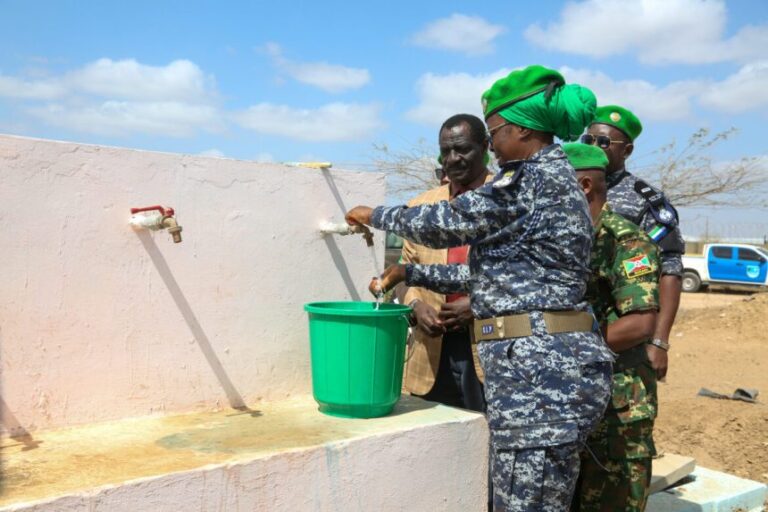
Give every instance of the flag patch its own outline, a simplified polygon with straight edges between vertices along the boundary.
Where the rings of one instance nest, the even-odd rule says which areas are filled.
[[[483,335],[488,335],[493,333],[494,329],[493,325],[482,325],[481,331]]]
[[[621,263],[628,278],[633,278],[653,272],[653,268],[647,255],[643,255],[625,260]]]

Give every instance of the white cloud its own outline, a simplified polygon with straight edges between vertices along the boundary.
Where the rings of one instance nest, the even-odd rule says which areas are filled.
[[[191,136],[199,130],[214,131],[222,129],[217,109],[207,105],[199,105],[177,102],[129,102],[112,100],[94,104],[78,105],[54,103],[28,109],[31,114],[49,124],[87,133],[114,135],[125,135],[136,133],[181,137]]]
[[[768,45],[768,25],[746,26],[729,39],[724,39],[727,17],[726,3],[721,0],[588,0],[581,2],[567,2],[560,14],[560,19],[545,26],[534,24],[525,29],[525,37],[531,42],[546,49],[595,57],[605,57],[632,52],[642,61],[648,63],[680,63],[693,64],[729,61],[748,62],[761,56]]]
[[[269,103],[259,103],[234,116],[236,122],[245,128],[264,134],[283,136],[293,139],[316,142],[321,141],[344,141],[359,140],[369,136],[382,125],[379,115],[380,108],[376,105],[368,104],[331,103],[316,109],[299,109],[284,105],[277,105]]]
[[[494,49],[493,40],[505,31],[504,26],[494,25],[479,16],[469,16],[461,14],[452,14],[451,16],[433,21],[426,25],[422,30],[411,37],[411,42],[416,45],[431,48],[442,49],[464,53],[468,55],[477,55],[491,53]]]
[[[370,82],[370,74],[368,70],[363,68],[355,68],[323,62],[300,62],[290,60],[284,57],[281,47],[275,43],[268,43],[265,48],[267,52],[272,58],[278,69],[292,78],[300,82],[317,87],[328,92],[337,93],[352,89],[358,89]]]
[[[217,95],[213,78],[205,75],[198,66],[188,60],[176,60],[165,66],[148,66],[131,59],[115,61],[103,58],[61,75],[31,80],[18,77],[0,76],[0,97],[8,97],[24,101],[24,110],[47,124],[87,133],[118,135],[137,133],[178,137],[190,136],[198,131],[217,131],[223,128],[220,112],[216,105]]]
[[[641,79],[615,80],[601,72],[582,69],[572,69],[564,66],[560,71],[569,83],[578,83],[591,89],[597,97],[598,105],[617,104],[624,106],[637,114],[643,120],[671,121],[688,118],[691,114],[691,100],[698,94],[706,89],[706,84],[701,80],[677,81],[661,87]]]
[[[115,61],[104,57],[69,74],[65,79],[73,91],[80,92],[116,99],[126,99],[148,101],[197,101],[206,99],[213,91],[213,79],[205,76],[197,65],[187,60],[176,60],[165,66],[150,66],[139,63],[133,59]]]
[[[458,113],[467,113],[476,115],[482,118],[481,95],[486,90],[497,80],[507,75],[511,70],[501,69],[488,74],[472,75],[465,73],[457,73],[445,75],[426,73],[419,78],[416,85],[417,93],[420,100],[420,104],[406,113],[406,118],[412,121],[425,124],[439,125],[447,118]]]
[[[712,109],[730,113],[738,113],[763,109],[768,105],[768,59],[741,67],[739,71],[720,82],[711,85],[701,96],[700,100],[703,105]]]
[[[67,93],[67,88],[58,80],[27,80],[19,78],[0,75],[0,97],[4,97],[18,99],[30,99],[49,100],[61,97]]]

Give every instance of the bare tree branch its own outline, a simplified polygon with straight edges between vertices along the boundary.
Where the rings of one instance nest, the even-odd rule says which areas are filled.
[[[412,196],[438,186],[439,182],[435,175],[437,149],[435,145],[428,144],[425,139],[419,139],[415,144],[404,150],[394,151],[385,144],[373,144],[374,154],[372,162],[375,169],[386,174],[388,179],[388,192],[395,196]]]
[[[738,131],[734,128],[713,134],[707,129],[703,127],[692,134],[684,147],[678,148],[677,143],[673,141],[657,150],[659,157],[656,163],[636,169],[637,174],[659,187],[676,207],[709,206],[743,206],[768,208],[768,159],[757,157],[743,158],[734,162],[720,163],[713,161],[710,151],[715,145],[728,140]]]

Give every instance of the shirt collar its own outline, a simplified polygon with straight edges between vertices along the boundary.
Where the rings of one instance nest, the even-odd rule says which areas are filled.
[[[609,189],[613,187],[619,183],[623,178],[629,174],[624,168],[611,173],[607,173],[606,178],[606,184]]]

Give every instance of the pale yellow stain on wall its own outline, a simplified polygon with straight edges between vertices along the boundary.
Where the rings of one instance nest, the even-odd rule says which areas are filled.
[[[143,417],[33,434],[34,444],[26,444],[13,439],[3,439],[0,448],[2,463],[0,506],[42,499],[135,479],[194,469],[206,465],[252,459],[268,455],[433,424],[465,420],[468,413],[404,396],[391,416],[367,420],[334,418],[320,413],[311,397],[298,397],[279,403],[263,403],[248,411],[231,410],[160,417]]]

